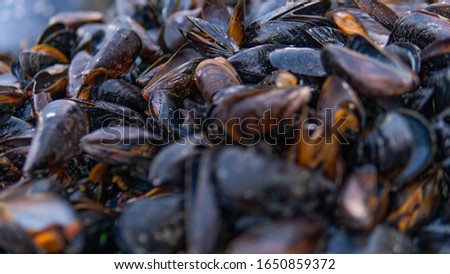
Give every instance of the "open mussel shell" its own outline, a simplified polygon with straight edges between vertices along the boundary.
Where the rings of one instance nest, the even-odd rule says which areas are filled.
[[[185,245],[184,240],[185,236],[184,219],[185,221],[184,202],[184,197],[180,194],[169,194],[160,197],[152,198],[144,198],[133,203],[126,207],[121,216],[117,219],[115,231],[116,242],[121,250],[128,253],[174,253],[183,249]]]
[[[49,93],[53,99],[62,98],[66,97],[66,90],[68,81],[67,76],[68,69],[68,65],[54,65],[42,70],[35,75],[34,79],[33,89],[33,93],[36,94],[43,92],[45,93]]]
[[[62,52],[55,48],[49,45],[41,44],[36,46],[29,50],[25,50],[20,53],[19,58],[20,67],[27,78],[30,79],[34,77],[38,72],[47,67],[57,64],[65,64],[69,63],[68,58]]]
[[[21,107],[25,102],[28,98],[26,92],[25,92],[19,88],[14,86],[6,86],[0,85],[0,114],[12,114],[12,112],[16,109]]]
[[[428,221],[432,220],[437,213],[440,204],[443,199],[442,194],[442,188],[445,187],[446,181],[444,172],[437,170],[439,171],[431,171],[415,179],[403,188],[398,190],[394,193],[392,209],[387,218],[387,223],[394,226],[401,232],[412,232]]]
[[[141,75],[137,80],[138,82],[141,81],[143,86],[150,86],[154,84],[166,74],[178,67],[190,61],[190,60],[203,57],[204,55],[191,45],[187,44],[179,48],[179,50],[174,53],[166,62],[162,63],[164,60],[160,60],[161,64],[156,67],[152,66],[149,67],[149,70],[144,71]],[[149,77],[146,74],[154,75],[146,81],[145,79]],[[155,70],[157,72],[151,72]]]
[[[328,13],[328,17],[331,17],[335,23],[345,34],[350,35],[358,34],[362,36],[368,37],[369,36],[362,22],[355,16],[351,13],[347,11],[343,10],[335,10]]]
[[[402,42],[398,42],[389,45],[385,47],[385,50],[397,56],[398,57],[413,70],[416,74],[420,73],[421,69],[421,52],[419,48],[415,45],[410,43]]]
[[[149,101],[150,96],[155,93],[162,92],[166,93],[171,98],[178,101],[182,101],[197,90],[197,86],[195,82],[195,70],[199,63],[205,59],[203,58],[195,58],[180,65],[173,69],[169,72],[164,75],[155,82],[151,81],[144,88],[142,92],[144,98]]]
[[[389,204],[389,187],[385,184],[380,183],[378,180],[378,173],[375,166],[367,165],[359,168],[348,177],[340,194],[339,203],[342,209],[343,217],[342,221],[349,227],[354,229],[370,231],[372,229],[386,216]]]
[[[430,165],[434,158],[436,151],[436,136],[427,120],[422,116],[412,111],[402,110],[401,112],[408,121],[408,123],[414,135],[416,141],[411,156],[411,158],[407,165],[394,181],[396,183],[405,182],[414,177]]]
[[[244,0],[238,0],[235,7],[230,19],[229,20],[229,24],[228,26],[227,33],[235,40],[238,45],[241,45],[244,39],[245,31],[245,26],[246,8],[245,6],[246,4]]]
[[[367,163],[371,162],[375,164],[379,170],[381,176],[385,176],[391,180],[395,185],[399,186],[417,176],[429,166],[433,160],[436,152],[436,136],[427,120],[418,113],[414,111],[402,109],[402,110],[388,112],[384,117],[359,143],[357,148],[358,160],[356,161]]]
[[[341,119],[345,119],[341,128],[345,137],[354,139],[365,127],[366,123],[366,112],[358,95],[346,81],[336,76],[330,76],[324,81],[317,105],[317,109],[319,116],[329,123],[326,125],[331,128],[333,123],[337,122]]]
[[[51,46],[57,49],[63,53],[66,57],[71,58],[72,50],[75,45],[77,41],[77,35],[73,29],[66,28],[66,25],[60,23],[56,23],[52,25],[49,25],[38,40],[38,44],[46,44]]]
[[[15,238],[21,233],[27,233],[21,239],[17,239],[16,245],[24,249],[17,247],[9,251],[15,251],[27,253],[34,251],[30,247],[30,239],[31,239],[36,251],[49,253],[70,252],[81,252],[78,248],[82,248],[82,244],[80,245],[82,226],[73,209],[66,201],[54,195],[48,194],[35,194],[19,199],[4,199],[0,200],[1,222],[4,229],[1,238],[10,237]],[[2,245],[1,249],[9,249],[12,247]],[[16,227],[18,229],[12,231],[8,228]],[[73,247],[67,247],[68,243],[72,243]],[[0,240],[4,244],[6,240]],[[51,209],[51,214],[48,210]]]
[[[229,57],[239,51],[239,46],[233,38],[228,35],[225,31],[214,25],[200,18],[188,17],[191,22],[199,31],[195,30],[192,30],[185,35],[186,39],[207,55],[211,57],[219,57],[217,56]]]

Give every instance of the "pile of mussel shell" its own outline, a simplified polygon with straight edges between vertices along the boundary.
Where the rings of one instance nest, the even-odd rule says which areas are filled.
[[[0,52],[0,251],[8,253],[450,253],[450,4],[404,6],[398,10],[375,0],[355,0],[351,2],[253,0],[249,1],[191,0],[140,1],[118,0],[109,12],[66,12],[53,16],[35,44],[16,55]]]

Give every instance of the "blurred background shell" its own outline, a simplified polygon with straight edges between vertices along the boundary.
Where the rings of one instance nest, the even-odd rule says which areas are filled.
[[[98,0],[94,1],[80,0],[0,0],[0,31],[3,37],[8,37],[8,39],[1,39],[0,44],[0,51],[9,51],[15,54],[18,54],[17,50],[20,48],[27,48],[35,43],[39,35],[48,24],[48,19],[53,15],[59,12],[65,11],[86,10],[91,10],[104,11],[114,3],[114,0]]]

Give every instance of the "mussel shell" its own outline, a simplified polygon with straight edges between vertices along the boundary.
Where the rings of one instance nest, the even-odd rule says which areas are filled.
[[[72,51],[75,46],[77,41],[77,37],[76,33],[72,30],[66,29],[62,29],[64,30],[57,31],[52,33],[45,37],[42,37],[38,42],[38,44],[47,44],[59,50],[69,59],[71,59],[71,57]]]
[[[82,74],[89,62],[92,57],[89,53],[83,50],[74,55],[69,67],[68,74],[68,78],[67,97],[71,98],[75,97],[81,86],[83,81],[83,74]]]
[[[208,57],[218,57],[222,56],[227,58],[239,51],[239,47],[236,41],[231,37],[223,30],[216,26],[202,19],[188,16],[188,19],[195,25],[198,30],[192,30],[185,34],[186,39],[196,46],[200,51],[205,53]]]
[[[396,186],[400,186],[416,176],[426,169],[434,158],[436,151],[436,136],[429,123],[419,114],[410,110],[389,111],[381,121],[359,142],[357,150],[358,158],[363,162],[367,163],[371,162],[376,165],[379,170],[380,175],[390,177],[393,182]]]
[[[433,90],[432,100],[433,114],[439,113],[447,109],[450,104],[450,67],[437,71],[426,80],[425,86]]]
[[[273,67],[269,59],[269,54],[276,49],[284,47],[283,45],[279,45],[267,44],[268,45],[263,45],[252,47],[248,49],[244,49],[227,59],[233,66],[236,70],[244,82],[249,83],[257,83],[264,79],[268,75],[277,69]]]
[[[338,231],[332,235],[327,247],[326,253],[331,254],[405,254],[416,253],[417,249],[411,238],[393,228],[383,225],[379,225],[370,233],[366,234],[346,232],[344,231]]]
[[[0,85],[0,114],[7,114],[7,113],[11,114],[15,109],[19,108],[24,104],[27,99],[27,96],[25,92],[18,88],[14,86],[4,86]]]
[[[78,38],[77,43],[73,48],[72,56],[73,56],[80,51],[84,50],[92,54],[96,54],[101,47],[105,41],[105,37],[107,34],[107,26],[103,24],[95,23],[91,23],[83,26],[77,29],[77,34]]]
[[[435,4],[428,5],[428,6],[423,9],[430,12],[431,12],[450,19],[450,5],[447,3],[433,3]]]
[[[201,14],[204,19],[225,31],[228,29],[228,25],[230,20],[230,15],[228,12],[226,4],[224,1],[208,0],[204,1],[203,2],[202,8],[202,12]]]
[[[298,47],[309,47],[320,48],[322,45],[313,38],[306,30],[316,25],[303,22],[289,21],[278,20],[276,21],[270,21],[263,24],[255,26],[254,29],[247,29],[244,42],[244,46],[249,47],[253,47],[259,45],[268,44],[291,45]],[[327,26],[329,22],[323,21],[319,23]]]
[[[438,15],[430,12],[420,10],[418,11],[408,12],[397,20],[389,38],[389,43],[398,42],[409,42],[415,44],[422,49],[436,40],[442,40],[450,37],[450,19]]]
[[[57,64],[64,64],[65,61],[55,56],[45,52],[36,51],[32,50],[25,50],[20,53],[19,58],[20,65],[24,73],[27,77],[32,78],[40,71],[45,68]]]
[[[177,101],[181,101],[197,90],[195,80],[195,70],[197,66],[204,58],[195,58],[177,67],[169,72],[153,83],[151,82],[144,88],[142,92],[145,99],[149,100],[150,96],[155,93],[159,92],[163,92],[173,99]]]
[[[12,116],[10,116],[5,122],[1,124],[0,129],[0,139],[4,140],[5,139],[12,137],[27,136],[32,136],[34,133],[34,127],[30,124],[22,120]]]
[[[188,19],[187,16],[191,16],[196,17],[200,16],[201,9],[195,9],[193,10],[185,10],[177,12],[171,15],[165,23],[160,33],[159,39],[159,43],[163,49],[167,50],[171,52],[176,52],[186,41],[185,37],[181,34],[179,30],[186,32],[190,31],[194,26]]]
[[[190,253],[212,253],[218,248],[219,238],[224,238],[222,235],[223,227],[225,226],[221,210],[219,204],[214,185],[213,172],[213,163],[214,151],[207,151],[201,155],[200,159],[192,158],[188,161],[188,165],[192,164],[192,167],[186,169],[188,175],[185,177],[189,178],[186,183],[187,194],[186,195],[186,229],[187,251]]]
[[[150,86],[157,82],[161,78],[166,74],[178,67],[188,62],[193,59],[203,57],[203,54],[201,53],[195,48],[191,45],[187,44],[182,47],[176,52],[164,63],[158,68],[156,66],[153,70],[158,70],[154,74],[154,76],[145,83],[144,86]],[[146,71],[138,78],[144,78],[146,72],[152,75],[152,71]]]
[[[116,18],[108,27],[113,28],[121,29],[119,28],[129,29],[133,31],[137,34],[141,41],[142,45],[140,56],[146,60],[150,62],[154,61],[160,56],[161,52],[159,46],[154,43],[144,28],[136,21],[129,17],[125,17],[121,16]]]
[[[330,3],[327,1],[311,1],[313,2],[290,3],[290,5],[281,5],[276,9],[269,12],[258,18],[252,22],[252,25],[262,24],[266,22],[280,19],[284,18],[288,16],[303,15],[321,15],[325,13],[330,7]]]
[[[172,194],[153,199],[145,198],[137,201],[125,208],[121,216],[117,219],[116,223],[115,236],[117,244],[122,251],[128,253],[174,253],[182,249],[184,245],[185,232],[184,225],[185,216],[184,209],[184,197],[180,194]]]
[[[325,223],[322,219],[314,218],[311,220],[307,218],[301,217],[300,218],[290,219],[270,222],[255,226],[246,231],[232,240],[227,249],[227,253],[238,254],[298,254],[313,253],[317,250],[319,241],[324,232],[325,227]]]
[[[436,161],[442,161],[442,166],[448,169],[450,166],[450,108],[447,107],[447,109],[434,118],[432,125],[437,137],[437,145],[438,145]]]
[[[315,49],[311,48],[289,48],[279,49],[275,50],[269,54],[269,58],[271,63],[275,68],[287,70],[293,73],[301,75],[316,77],[323,77],[327,75],[322,65],[320,57],[320,50]]]
[[[75,102],[66,100],[58,100],[52,102],[46,106],[41,115],[36,132],[33,138],[28,156],[23,169],[24,173],[30,175],[37,173],[48,173],[49,171],[60,167],[67,161],[77,153],[79,149],[78,144],[80,138],[88,133],[89,125],[87,115]]]
[[[418,74],[421,70],[421,52],[419,48],[415,45],[410,43],[398,42],[399,43],[394,43],[389,45],[385,47],[385,50],[395,55],[401,59],[405,64],[409,65],[409,66],[414,72]]]
[[[144,130],[135,127],[117,126],[111,126],[109,127],[99,129],[83,137],[80,141],[80,147],[87,153],[100,161],[114,165],[135,165],[140,160],[150,162],[157,149],[152,148],[159,145],[160,140],[152,134]]]
[[[375,58],[364,54],[334,45],[330,44],[323,47],[321,56],[323,65],[326,71],[330,74],[336,74],[350,83],[359,93],[369,96],[388,96],[399,95],[413,90],[419,85],[419,78],[407,66],[397,59],[392,60],[392,56],[385,56],[381,61]],[[382,60],[390,59],[389,64]]]
[[[434,72],[450,67],[450,38],[442,40],[439,40],[432,43],[423,49],[421,56],[423,64],[421,70],[421,74],[422,78],[426,78],[432,76]]]
[[[11,218],[10,222],[14,222],[21,226],[28,234],[34,238],[34,242],[42,251],[54,253],[55,252],[80,252],[82,244],[81,224],[76,215],[73,209],[68,202],[52,194],[36,194],[18,199],[5,199],[0,202],[0,207]],[[49,229],[55,229],[59,230],[62,237],[62,243],[56,246],[52,245],[45,241],[41,242],[38,238],[40,233],[45,233]],[[52,208],[52,212],[50,215],[47,208]],[[59,246],[62,244],[69,244],[69,247],[63,246]],[[3,237],[7,236],[3,234]]]
[[[356,117],[341,116],[346,119],[343,125],[344,135],[345,136],[353,139],[355,134],[361,133],[366,125],[366,111],[359,97],[346,81],[336,76],[329,76],[325,81],[322,87],[321,93],[318,100],[317,107],[318,115],[323,118],[327,126],[331,128],[336,119],[339,118],[339,111],[347,111]],[[352,118],[356,118],[357,125],[353,124]],[[332,118],[327,116],[331,109]],[[349,122],[349,126],[347,129],[345,122]],[[329,118],[333,119],[329,122]]]
[[[293,122],[295,116],[309,101],[311,97],[311,92],[309,87],[303,86],[285,88],[263,87],[254,88],[250,86],[243,93],[229,94],[220,104],[216,101],[217,106],[213,110],[215,118],[218,118],[226,130],[227,134],[233,140],[243,142],[246,140],[250,142],[256,142],[271,132],[282,126],[280,121],[289,122]],[[222,91],[227,93],[229,88]],[[219,92],[216,96],[223,96]]]
[[[339,201],[345,216],[343,221],[349,228],[369,231],[372,229],[386,216],[389,204],[389,187],[386,185],[381,185],[378,181],[378,174],[376,168],[370,165],[366,165],[357,169],[356,171],[349,175],[343,187]]]
[[[136,126],[142,128],[145,126],[145,121],[139,113],[127,107],[120,105],[112,103],[100,101],[72,100],[79,104],[84,111],[88,114],[89,122],[89,131],[93,131],[103,127],[114,126]]]
[[[398,17],[394,11],[387,6],[387,5],[380,1],[360,0],[352,0],[359,8],[367,13],[378,22],[382,25],[389,30],[392,30],[396,21],[397,21]]]
[[[257,212],[277,216],[291,216],[300,212],[309,212],[327,203],[327,196],[333,192],[334,187],[333,183],[324,178],[321,174],[296,166],[295,164],[271,157],[262,155],[246,150],[239,148],[231,147],[222,150],[216,157],[216,178],[219,194],[225,202],[233,207],[237,207],[248,212]]]
[[[245,32],[245,15],[246,17],[245,6],[246,4],[244,0],[238,0],[234,9],[233,13],[230,18],[227,30],[227,33],[235,40],[238,45],[241,45],[243,41]]]
[[[148,178],[155,187],[168,186],[184,187],[184,177],[189,159],[200,153],[195,149],[199,146],[195,143],[190,142],[182,143],[176,142],[163,148],[156,156],[152,162],[149,172]]]
[[[242,83],[237,73],[231,64],[226,59],[220,58],[213,59],[208,59],[201,62],[197,67],[195,73],[195,80],[200,91],[207,102],[210,103],[214,95],[221,90],[233,86],[242,84]]]
[[[393,201],[393,205],[387,219],[387,223],[395,227],[402,232],[412,232],[428,221],[432,220],[437,213],[442,199],[442,189],[445,179],[443,172],[439,171],[435,172],[432,171],[419,177],[412,181],[402,189],[400,189],[394,193]]]
[[[68,12],[61,12],[54,15],[49,19],[49,26],[57,23],[61,23],[65,26],[71,29],[77,29],[81,26],[85,24],[92,23],[101,23],[104,21],[104,17],[103,13],[96,11],[72,11]]]
[[[141,51],[142,47],[142,42],[138,35],[133,31],[129,29],[125,29],[121,28],[114,32],[107,40],[103,46],[91,60],[87,66],[85,74],[99,68],[106,68],[108,78],[120,77],[124,72],[128,71]]]
[[[92,92],[91,96],[93,100],[101,100],[107,102],[118,104],[128,107],[135,110],[140,113],[143,113],[147,108],[147,102],[141,94],[141,89],[120,79],[111,79],[104,82],[100,85]]]
[[[43,92],[50,93],[53,99],[61,98],[65,98],[68,80],[68,65],[54,65],[42,70],[36,74],[34,78],[33,93],[36,94]]]

